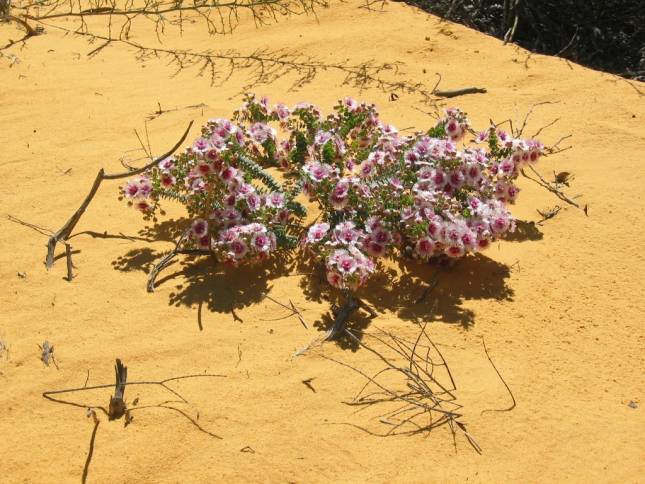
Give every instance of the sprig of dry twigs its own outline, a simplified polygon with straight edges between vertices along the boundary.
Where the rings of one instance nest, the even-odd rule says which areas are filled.
[[[430,338],[426,330],[427,322],[419,326],[419,334],[415,340],[409,340],[379,328],[369,333],[362,333],[360,337],[349,329],[344,329],[344,334],[362,348],[376,356],[385,366],[372,375],[354,366],[324,354],[323,357],[348,368],[364,377],[367,381],[353,399],[344,403],[362,410],[370,408],[379,408],[378,414],[375,418],[378,423],[387,427],[386,431],[352,423],[347,424],[376,436],[411,435],[426,433],[440,426],[448,425],[455,440],[457,432],[463,435],[476,452],[481,453],[482,449],[461,420],[462,415],[459,410],[463,407],[456,401],[455,392],[457,388],[447,363],[440,350]]]

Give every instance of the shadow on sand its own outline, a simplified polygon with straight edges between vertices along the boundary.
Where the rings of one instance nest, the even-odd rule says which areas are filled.
[[[475,313],[464,306],[470,300],[513,300],[513,291],[508,284],[510,268],[480,253],[463,258],[452,265],[441,260],[428,263],[402,261],[396,269],[391,262],[384,264],[358,293],[360,299],[380,313],[385,312],[394,313],[400,318],[418,323],[430,320],[459,325],[468,329],[475,323]],[[202,311],[231,314],[235,320],[241,321],[235,310],[260,302],[272,288],[271,281],[296,272],[306,275],[300,279],[300,287],[306,299],[318,302],[327,302],[333,307],[343,304],[342,295],[327,284],[321,265],[288,256],[275,256],[264,262],[241,270],[214,263],[211,258],[184,256],[165,270],[157,281],[158,286],[174,282],[174,289],[169,296],[169,305],[198,307],[198,326],[202,330]],[[130,251],[112,262],[116,270],[149,272],[156,262],[164,253],[148,246]],[[140,237],[171,241],[180,235],[186,220],[170,220],[146,228],[139,233]],[[543,236],[534,224],[520,222],[512,241],[539,240]],[[361,309],[352,314],[348,327],[358,335],[369,325],[373,317]],[[321,331],[327,331],[331,326],[334,318],[331,311],[313,324]],[[356,341],[341,338],[337,343],[343,348],[357,350]]]

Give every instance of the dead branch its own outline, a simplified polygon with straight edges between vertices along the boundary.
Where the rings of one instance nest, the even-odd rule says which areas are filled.
[[[52,396],[57,395],[94,390],[98,389],[115,388],[115,394],[111,399],[120,395],[122,400],[126,386],[147,385],[155,385],[160,386],[181,400],[181,404],[189,402],[180,394],[167,385],[168,382],[195,378],[201,378],[226,377],[226,375],[214,374],[195,374],[179,376],[156,381],[143,381],[127,382],[125,378],[127,377],[127,371],[119,370],[118,361],[115,370],[117,380],[116,384],[105,384],[72,388],[67,389],[46,391],[42,393],[43,398],[54,402],[81,408],[93,410],[101,410],[108,418],[110,415],[110,411],[102,406],[87,405],[60,399]],[[119,394],[116,393],[119,389]]]
[[[561,208],[558,204],[556,206],[550,209],[544,211],[538,210],[537,211],[540,215],[543,218],[535,223],[538,225],[542,225],[542,223],[556,216],[560,211],[562,207]]]
[[[528,110],[524,118],[523,122],[521,126],[517,132],[513,132],[512,125],[511,126],[511,131],[516,138],[520,138],[522,135],[530,117],[536,107],[548,104],[558,104],[560,101],[544,101],[535,104]],[[535,136],[543,130],[547,127],[543,127]]]
[[[9,40],[9,42],[3,46],[0,46],[0,51],[8,49],[14,45],[25,42],[31,37],[39,35],[43,33],[43,27],[35,28],[30,25],[22,18],[12,15],[3,15],[1,10],[0,12],[0,20],[3,20],[13,22],[17,24],[25,30],[23,37],[17,40]],[[3,7],[0,3],[0,9]]]
[[[58,403],[86,409],[86,417],[92,417],[94,425],[90,440],[88,452],[83,469],[82,482],[86,482],[89,471],[89,467],[93,457],[95,440],[100,421],[95,410],[102,411],[110,421],[117,420],[124,416],[126,426],[134,420],[130,412],[151,408],[162,408],[170,410],[179,414],[185,418],[198,430],[216,439],[223,438],[203,428],[198,422],[182,409],[169,405],[171,403],[189,403],[182,395],[168,386],[168,382],[186,379],[209,377],[225,377],[225,375],[213,374],[195,374],[169,378],[157,381],[147,381],[127,382],[127,368],[122,363],[120,359],[116,359],[115,372],[116,383],[111,384],[98,385],[87,387],[87,379],[84,387],[47,391],[42,393],[43,398]],[[177,397],[182,401],[166,401],[159,404],[128,408],[126,404],[124,395],[126,386],[133,385],[158,385]],[[114,395],[111,396],[108,408],[69,401],[54,397],[51,395],[88,391],[98,389],[102,389],[114,387]],[[131,404],[137,405],[138,397]]]
[[[440,273],[440,270],[437,270],[433,276],[429,284],[424,290],[421,295],[414,303],[419,304],[423,302],[427,297],[435,288],[438,285]]]
[[[110,399],[108,410],[108,416],[109,420],[113,420],[121,418],[125,414],[127,409],[124,397],[125,387],[127,380],[127,367],[122,364],[121,360],[117,358],[115,368],[115,380],[116,378],[114,394]]]
[[[170,265],[175,257],[180,254],[197,256],[204,255],[214,255],[211,251],[200,249],[182,249],[181,244],[188,238],[188,232],[186,232],[177,241],[174,249],[166,255],[153,267],[148,276],[147,285],[147,292],[151,293],[154,292],[156,280],[160,272]]]
[[[51,236],[53,233],[53,231],[47,228],[34,224],[24,221],[20,219],[9,214],[7,217],[9,221],[28,227],[42,234],[42,235]]]
[[[347,322],[349,318],[360,306],[359,300],[349,291],[345,291],[345,301],[341,307],[332,307],[332,312],[334,315],[334,320],[332,325],[326,333],[324,337],[324,341],[328,341],[336,339],[339,335],[343,333],[346,327]]]
[[[471,87],[467,87],[465,88],[450,90],[433,91],[433,95],[444,98],[450,98],[468,94],[479,93],[487,93],[487,88]]]
[[[263,296],[270,300],[276,304],[290,311],[288,315],[280,318],[274,319],[262,319],[265,321],[271,321],[279,319],[284,319],[293,316],[297,316],[303,326],[308,330],[308,326],[301,313],[295,306],[291,300],[289,300],[289,305],[287,305],[278,301],[267,294]]]
[[[544,178],[534,167],[528,164],[528,168],[537,176],[537,178],[531,177],[529,174],[528,176],[523,168],[521,171],[522,175],[532,181],[545,188],[549,191],[553,193],[560,199],[568,204],[580,209],[580,205],[576,202],[563,193],[557,186],[555,186],[546,180]]]
[[[67,274],[67,278],[68,282],[71,282],[74,277],[73,273],[72,252],[72,247],[69,243],[65,243],[66,250]]]
[[[48,249],[45,263],[48,270],[53,266],[56,244],[61,241],[67,241],[76,225],[94,197],[103,180],[112,180],[125,178],[142,173],[154,166],[172,154],[179,148],[186,138],[193,124],[192,120],[183,135],[177,143],[166,153],[144,166],[136,170],[113,174],[106,174],[103,168],[100,169],[91,188],[89,193],[84,200],[81,205],[65,224],[49,238],[48,245]]]
[[[376,356],[385,366],[374,374],[370,375],[358,368],[325,355],[323,357],[351,369],[365,378],[366,382],[352,400],[343,403],[361,409],[378,408],[385,412],[376,417],[378,422],[389,427],[387,431],[382,432],[371,430],[363,426],[352,423],[347,424],[377,436],[404,435],[411,435],[428,432],[437,427],[447,424],[455,436],[456,431],[462,432],[468,441],[477,452],[481,454],[481,449],[473,437],[468,433],[464,424],[458,420],[462,416],[459,411],[461,407],[456,401],[454,394],[456,387],[448,366],[443,356],[426,332],[427,322],[420,326],[419,336],[413,341],[408,341],[389,332],[379,329],[373,333],[363,333],[363,340],[359,339],[351,330],[343,329],[344,333],[361,347]],[[442,376],[447,382],[441,382],[437,373],[439,369],[443,370]],[[364,342],[367,338],[373,340],[376,344]],[[377,349],[377,344],[383,347],[384,351]],[[387,380],[382,379],[386,375],[390,375]],[[398,384],[393,382],[396,375]]]

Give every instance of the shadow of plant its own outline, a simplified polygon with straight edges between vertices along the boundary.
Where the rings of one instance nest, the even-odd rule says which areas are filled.
[[[179,238],[190,225],[190,221],[184,217],[179,219],[169,219],[162,222],[158,222],[153,225],[145,227],[138,232],[138,236],[156,241],[165,241],[174,242]]]
[[[516,229],[513,233],[507,233],[504,240],[514,242],[521,242],[529,240],[534,241],[543,239],[544,235],[539,229],[535,222],[530,221],[516,220]]]
[[[450,267],[441,261],[423,264],[413,261],[404,261],[399,264],[399,270],[383,265],[380,269],[357,294],[360,299],[379,312],[390,312],[396,314],[399,318],[416,322],[426,321],[430,319],[451,324],[459,324],[465,328],[469,328],[475,323],[475,312],[464,307],[465,301],[486,299],[497,300],[513,300],[513,290],[507,285],[507,280],[510,276],[510,268],[482,254],[477,254],[463,258]],[[307,299],[319,302],[326,301],[333,305],[342,305],[341,295],[324,282],[324,270],[320,264],[312,272],[310,268],[305,272],[313,274],[301,280],[300,286]],[[363,310],[359,309],[353,315],[347,326],[358,336],[369,325],[372,318]],[[321,320],[314,322],[314,326],[321,331],[327,331],[333,323],[333,314],[326,314]],[[358,349],[358,343],[347,336],[341,336],[337,342],[340,347],[354,351]],[[300,269],[306,269],[306,265],[302,264]]]
[[[378,312],[390,312],[402,319],[417,322],[432,320],[469,327],[475,323],[475,312],[464,307],[464,303],[471,300],[512,300],[513,292],[507,283],[511,268],[482,254],[468,256],[450,265],[441,260],[423,264],[409,260],[398,263],[391,261],[380,263],[376,272],[367,285],[358,291],[357,296]],[[181,277],[169,297],[169,305],[198,307],[198,326],[202,329],[202,311],[232,314],[233,318],[241,321],[234,310],[260,302],[271,289],[270,281],[296,272],[303,275],[299,284],[305,298],[312,301],[328,303],[332,308],[343,305],[342,294],[327,283],[323,264],[311,262],[307,257],[295,257],[291,254],[279,254],[262,263],[241,270],[218,264],[208,257],[182,256],[165,271],[156,282],[160,285]],[[159,258],[165,253],[146,247],[132,250],[111,263],[116,270],[149,272]],[[146,228],[139,232],[141,236],[161,240],[173,240],[181,234],[186,223],[182,220],[169,220]],[[373,317],[360,308],[351,316],[347,327],[359,335],[368,327]],[[534,224],[522,222],[517,225],[520,236],[514,240],[537,240],[543,236]],[[327,331],[333,323],[334,317],[331,311],[312,324],[320,331]],[[338,342],[340,348],[358,350],[357,342],[341,336]]]
[[[129,272],[139,270],[148,273],[154,265],[154,262],[160,257],[161,253],[149,247],[144,247],[131,250],[124,255],[117,258],[116,260],[112,261],[112,266],[117,270],[125,272]]]
[[[204,308],[211,312],[216,312],[233,314],[234,319],[241,320],[235,313],[235,309],[242,308],[261,301],[271,289],[270,281],[289,273],[291,264],[288,257],[275,256],[265,262],[251,266],[247,266],[242,270],[217,263],[209,258],[203,257],[193,261],[188,260],[181,262],[183,268],[158,280],[159,285],[180,275],[183,279],[169,296],[169,305],[177,306],[184,305],[191,307],[196,305],[199,309],[198,313],[199,323],[201,329],[201,313]]]
[[[140,271],[147,273],[151,270],[157,260],[165,253],[148,247],[132,249],[124,255],[117,258],[112,264],[115,269],[123,272]],[[189,221],[184,218],[180,219],[171,219],[156,223],[153,225],[145,227],[138,232],[137,240],[152,242],[158,241],[167,242],[175,242],[189,226]]]
[[[475,321],[474,311],[463,307],[464,302],[471,300],[512,300],[514,293],[507,283],[510,273],[509,267],[480,253],[465,257],[451,267],[442,267],[441,265],[409,263],[402,266],[403,273],[396,283],[396,292],[400,295],[397,313],[399,317],[419,322],[426,320],[431,317],[444,323],[459,324],[465,328],[471,327]],[[437,281],[435,288],[426,286],[432,281],[436,273]],[[387,296],[391,299],[397,297],[391,293]],[[383,307],[388,308],[385,300]]]

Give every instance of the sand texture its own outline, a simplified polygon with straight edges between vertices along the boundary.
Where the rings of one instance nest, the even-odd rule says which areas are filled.
[[[143,133],[147,117],[160,107],[169,111],[146,122],[153,151],[160,154],[176,142],[189,121],[228,116],[241,104],[240,92],[253,81],[250,70],[236,70],[230,79],[214,86],[194,68],[176,74],[166,60],[137,61],[134,49],[115,43],[93,58],[85,55],[97,46],[53,29],[10,50],[21,62],[0,58],[0,280],[0,338],[10,349],[0,360],[0,482],[78,482],[82,475],[94,426],[83,405],[108,405],[111,388],[67,395],[79,407],[57,404],[42,398],[43,391],[85,386],[114,382],[114,358],[125,361],[131,381],[154,380],[196,373],[218,373],[227,377],[190,379],[171,384],[191,403],[163,403],[178,398],[156,386],[127,387],[126,400],[139,400],[131,425],[99,417],[87,482],[622,482],[645,482],[645,368],[643,224],[645,220],[645,86],[549,57],[534,54],[396,2],[372,12],[351,1],[261,27],[244,17],[232,36],[210,36],[195,23],[180,38],[169,32],[165,46],[250,52],[260,49],[288,49],[330,66],[293,91],[293,72],[251,89],[275,102],[312,101],[327,111],[346,94],[378,104],[384,120],[403,128],[433,125],[419,93],[399,93],[396,100],[377,86],[342,85],[348,73],[337,67],[370,61],[400,63],[400,73],[383,72],[385,79],[420,82],[430,91],[440,72],[443,90],[477,85],[488,91],[440,102],[440,106],[456,105],[467,111],[475,127],[486,128],[489,119],[521,121],[532,105],[551,101],[535,108],[525,131],[529,134],[559,118],[539,136],[548,145],[571,132],[573,149],[542,159],[538,168],[546,177],[565,170],[576,176],[567,192],[589,208],[588,216],[526,179],[520,179],[521,194],[513,212],[520,220],[540,220],[536,210],[561,205],[563,211],[540,226],[526,226],[521,240],[505,241],[445,272],[426,301],[415,304],[436,268],[412,266],[397,269],[392,282],[374,281],[364,296],[380,312],[377,319],[356,318],[356,328],[372,331],[375,326],[412,338],[417,334],[416,321],[432,321],[427,329],[450,365],[467,426],[484,451],[479,456],[459,434],[455,444],[446,425],[423,435],[382,438],[345,424],[379,426],[369,414],[343,404],[364,384],[361,376],[323,357],[319,350],[294,359],[292,353],[323,333],[316,324],[330,308],[295,270],[222,272],[206,261],[177,263],[162,274],[155,294],[145,292],[146,273],[161,254],[172,247],[172,221],[183,214],[173,206],[159,225],[142,221],[139,213],[117,200],[117,182],[104,184],[71,238],[77,277],[67,283],[64,257],[48,273],[43,265],[47,237],[8,219],[8,214],[55,231],[79,205],[100,167],[121,171],[120,159],[142,157],[134,130]],[[328,343],[321,353],[370,372],[382,365],[368,352],[348,345]],[[510,407],[510,397],[484,353],[482,336],[497,367],[512,390],[518,406],[507,412],[481,412]],[[46,339],[54,345],[59,369],[42,364],[38,347]],[[263,294],[301,309],[307,328]],[[138,43],[155,45],[155,31],[143,27],[132,36]],[[0,44],[19,35],[13,26],[1,25]]]

